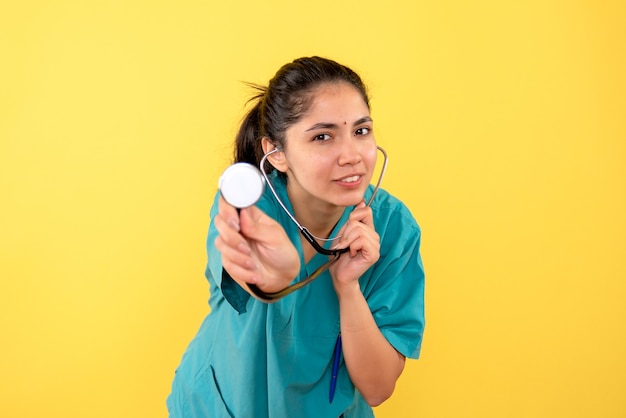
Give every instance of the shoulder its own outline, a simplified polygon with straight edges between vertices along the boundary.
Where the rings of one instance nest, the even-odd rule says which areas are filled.
[[[396,229],[406,232],[420,234],[420,228],[416,220],[407,206],[400,200],[385,190],[381,188],[377,193],[374,199],[370,205],[373,211],[374,221],[377,230]]]

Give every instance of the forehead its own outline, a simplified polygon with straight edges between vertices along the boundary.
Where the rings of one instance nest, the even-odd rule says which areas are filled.
[[[340,81],[341,82],[324,83],[313,89],[310,94],[310,105],[303,115],[303,119],[322,116],[324,115],[337,117],[341,115],[347,116],[357,114],[359,118],[369,114],[369,108],[360,91],[354,86],[348,82]]]

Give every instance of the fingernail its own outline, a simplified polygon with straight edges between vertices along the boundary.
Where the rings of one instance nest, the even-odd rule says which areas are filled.
[[[250,249],[244,242],[238,244],[238,249],[245,253],[246,254],[250,254]]]
[[[239,221],[233,218],[229,218],[228,220],[228,224],[234,229],[239,232],[240,230]]]

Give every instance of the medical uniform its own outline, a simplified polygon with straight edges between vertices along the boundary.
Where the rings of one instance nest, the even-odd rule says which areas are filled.
[[[171,418],[195,417],[278,418],[373,417],[373,412],[351,382],[342,357],[333,402],[328,401],[334,348],[340,329],[339,305],[328,270],[310,284],[272,304],[265,304],[253,298],[234,282],[222,268],[220,255],[213,245],[218,234],[212,222],[207,239],[208,262],[206,272],[210,285],[210,312],[184,354],[176,373],[167,403]],[[364,273],[359,282],[378,327],[393,347],[408,358],[418,358],[424,329],[424,274],[420,253],[420,229],[409,211],[400,201],[381,189],[371,204],[375,228],[381,239],[380,259]],[[267,189],[257,206],[281,224],[301,255],[303,254],[299,230]],[[295,280],[302,280],[327,260],[327,256],[316,254],[307,264],[301,259],[301,272]],[[286,193],[286,181],[273,173],[270,180],[289,211],[294,213]],[[348,208],[335,228],[337,232],[347,220],[352,208]],[[217,195],[211,213],[212,217],[217,213]],[[371,185],[365,195],[366,201],[373,192]]]

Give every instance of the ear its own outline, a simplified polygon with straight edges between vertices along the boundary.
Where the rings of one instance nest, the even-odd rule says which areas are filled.
[[[274,168],[283,173],[287,171],[287,162],[285,158],[285,154],[282,149],[274,153],[267,157],[267,160]],[[266,137],[263,137],[261,141],[264,154],[266,154],[280,147],[276,144]]]

